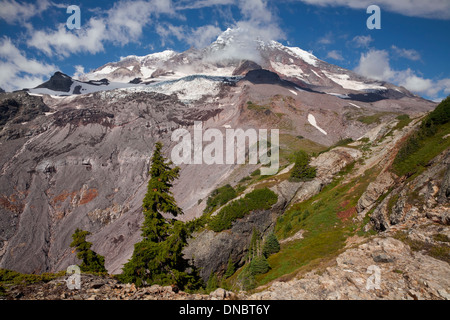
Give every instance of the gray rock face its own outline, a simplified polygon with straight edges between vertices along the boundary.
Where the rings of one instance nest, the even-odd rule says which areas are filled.
[[[64,74],[60,72],[55,72],[55,74],[46,82],[36,87],[39,88],[45,88],[56,91],[69,92],[71,86],[73,82],[71,78],[67,75]]]
[[[41,127],[29,136],[21,137],[7,143],[11,138],[4,129],[2,133],[1,156],[0,200],[0,267],[25,272],[41,272],[59,270],[77,261],[69,248],[71,236],[77,227],[92,231],[93,235],[89,240],[96,244],[93,249],[106,257],[106,266],[110,272],[119,271],[121,266],[132,252],[133,244],[139,239],[142,201],[148,179],[149,162],[154,144],[159,140],[169,144],[171,131],[179,127],[175,119],[186,120],[182,117],[187,108],[174,97],[152,93],[138,93],[105,100],[100,93],[59,104],[55,113],[38,117],[25,126],[30,130],[36,126]],[[32,102],[43,99],[36,97],[29,97]],[[194,112],[196,108],[189,108],[188,112]]]
[[[441,203],[446,203],[450,202],[450,164],[448,164],[447,167],[441,186],[438,198],[438,202]]]
[[[222,274],[226,269],[229,258],[239,267],[245,263],[245,255],[249,249],[252,234],[254,229],[258,230],[263,235],[267,234],[273,226],[277,215],[275,210],[265,210],[263,211],[256,211],[235,222],[230,230],[226,230],[218,233],[210,230],[206,230],[196,235],[188,241],[188,245],[183,252],[186,258],[193,261],[196,267],[199,268],[202,279],[206,282],[213,271]]]
[[[373,199],[377,199],[392,186],[396,186],[390,193],[375,209],[371,216],[371,221],[375,229],[379,231],[384,231],[395,225],[402,223],[409,220],[415,220],[425,216],[437,222],[445,224],[449,224],[449,215],[448,210],[433,210],[438,204],[448,204],[447,194],[449,181],[448,166],[450,155],[449,151],[445,151],[429,164],[428,169],[410,182],[393,184],[395,183],[391,182],[378,184],[378,177],[376,182],[379,187],[379,192],[372,192],[371,184],[359,202],[363,204],[368,195],[374,194]],[[382,181],[387,181],[383,178]]]
[[[17,92],[13,93],[8,93],[0,96],[0,130],[6,123],[13,124],[18,124],[30,121],[39,115],[43,114],[45,112],[49,112],[50,108],[44,103],[41,97],[36,97],[30,96],[25,92]]]
[[[384,171],[378,176],[374,182],[371,182],[366,190],[359,200],[357,205],[357,209],[358,213],[362,212],[366,209],[370,209],[375,203],[377,199],[385,193],[395,182],[392,175],[389,171]]]

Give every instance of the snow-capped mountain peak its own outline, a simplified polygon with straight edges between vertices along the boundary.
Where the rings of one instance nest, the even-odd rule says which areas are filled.
[[[108,63],[84,75],[70,84],[59,75],[55,78],[64,84],[64,90],[55,89],[51,80],[44,87],[40,86],[29,91],[40,94],[45,93],[65,95],[88,93],[123,88],[129,90],[140,90],[164,92],[163,88],[174,88],[174,82],[194,76],[203,76],[207,78],[199,78],[199,82],[210,81],[212,76],[227,78],[234,76],[244,76],[249,71],[262,68],[277,74],[281,79],[289,81],[302,90],[310,90],[327,94],[346,99],[351,95],[362,95],[362,99],[372,99],[365,96],[375,93],[392,89],[391,95],[405,95],[403,91],[392,85],[364,78],[351,71],[344,69],[321,60],[311,53],[298,47],[286,46],[279,42],[255,37],[249,32],[243,28],[228,28],[209,46],[201,50],[193,49],[180,53],[171,50],[167,50],[143,56],[130,55],[122,58],[118,61]],[[198,82],[189,80],[184,82],[183,86],[188,86]],[[169,94],[174,93],[173,89],[167,89]],[[155,85],[159,83],[164,83],[163,87]]]

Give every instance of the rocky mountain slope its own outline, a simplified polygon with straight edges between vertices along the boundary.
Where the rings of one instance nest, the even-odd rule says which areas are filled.
[[[372,256],[384,251],[395,258],[381,266],[400,271],[390,275],[399,284],[384,289],[402,292],[382,297],[412,297],[407,291],[425,290],[421,297],[442,298],[449,285],[443,282],[429,290],[400,279],[420,260],[438,269],[434,279],[448,273],[448,263],[421,253],[410,253],[410,249],[397,243],[417,240],[439,247],[447,244],[430,240],[435,234],[448,235],[448,153],[442,153],[429,164],[425,172],[410,180],[392,174],[391,165],[401,144],[419,126],[421,117],[437,105],[394,85],[365,79],[349,71],[327,63],[298,48],[287,47],[275,42],[252,41],[240,43],[239,30],[228,30],[207,48],[179,53],[168,51],[143,57],[132,56],[103,66],[77,80],[58,72],[49,81],[31,90],[0,94],[1,123],[0,132],[0,267],[28,273],[56,272],[78,262],[69,246],[74,229],[81,228],[90,231],[94,250],[105,257],[106,267],[110,273],[120,273],[140,236],[140,225],[143,218],[141,206],[148,179],[149,161],[155,142],[162,141],[168,158],[176,142],[170,140],[174,129],[185,128],[191,132],[195,121],[202,121],[203,129],[216,128],[224,134],[227,128],[280,129],[280,172],[268,177],[253,174],[260,165],[181,165],[181,174],[173,189],[175,198],[185,214],[179,218],[186,221],[201,217],[212,190],[227,184],[239,189],[241,198],[255,189],[267,187],[278,195],[278,202],[269,210],[255,211],[235,222],[230,230],[215,232],[207,228],[197,231],[185,249],[185,256],[193,259],[206,283],[212,274],[223,275],[230,259],[240,268],[244,266],[253,231],[257,229],[263,237],[274,230],[282,245],[281,253],[272,257],[272,271],[256,280],[265,285],[295,271],[318,260],[337,263],[320,276],[310,273],[297,275],[312,280],[306,294],[302,278],[282,283],[276,282],[251,298],[283,298],[284,285],[291,287],[290,296],[302,298],[329,298],[380,297],[376,291],[365,294],[351,287],[367,278],[365,271]],[[293,154],[301,149],[313,155],[311,164],[317,168],[317,177],[310,181],[298,182],[289,180]],[[325,243],[311,243],[314,218],[297,218],[296,213],[307,211],[323,221],[315,226],[318,236],[337,237],[332,251]],[[282,263],[296,246],[310,245],[311,253],[319,245],[321,254],[317,256],[292,258],[293,264],[285,268]],[[349,273],[358,277],[345,283],[342,259],[360,255],[362,249],[365,253]],[[342,282],[331,283],[325,294],[320,284],[334,278],[337,273]],[[240,286],[236,276],[227,280],[234,291]],[[337,205],[330,210],[317,204],[334,201]],[[367,238],[372,227],[381,233],[379,237]],[[400,236],[399,227],[416,235]],[[416,280],[425,272],[417,266]],[[236,48],[244,49],[245,56],[236,54]],[[415,204],[416,192],[422,200]],[[432,224],[431,229],[420,228]]]

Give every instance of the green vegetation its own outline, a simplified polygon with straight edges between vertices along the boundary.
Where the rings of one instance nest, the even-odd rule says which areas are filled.
[[[387,213],[388,217],[390,217],[392,213],[394,207],[397,203],[400,197],[400,195],[398,194],[393,194],[389,199],[387,205]]]
[[[214,190],[210,195],[207,200],[206,207],[204,210],[204,213],[209,213],[233,199],[237,196],[237,192],[236,191],[231,185],[228,184],[224,186]]]
[[[247,108],[248,110],[261,111],[270,110],[269,107],[255,104],[253,102],[249,101],[247,103]]]
[[[344,138],[338,141],[333,145],[320,151],[318,154],[321,155],[319,154],[325,153],[337,147],[342,147],[355,148],[357,147],[349,146],[350,142],[351,143],[355,141],[351,138]]]
[[[74,247],[77,252],[77,256],[82,262],[80,268],[82,272],[106,273],[107,271],[104,265],[104,257],[91,250],[92,243],[86,241],[86,237],[92,233],[77,228],[72,236],[73,240],[69,247]]]
[[[279,252],[280,246],[276,237],[273,233],[270,233],[262,244],[261,234],[254,228],[247,256],[247,262],[240,271],[237,277],[237,281],[244,290],[249,290],[256,287],[257,282],[255,277],[266,273],[272,269],[267,259],[270,255]]]
[[[266,210],[271,208],[278,200],[278,196],[272,191],[266,188],[261,189],[257,189],[247,194],[242,198],[232,202],[220,210],[218,214],[212,218],[209,224],[209,228],[215,232],[219,232],[231,228],[232,224],[235,220],[243,217],[250,212],[256,210]]]
[[[271,255],[280,251],[280,245],[274,233],[272,231],[267,237],[264,243],[262,251],[263,256],[267,258],[268,257]]]
[[[450,133],[450,96],[437,106],[435,110],[430,113],[422,122],[418,129],[410,136],[400,149],[393,163],[392,169],[398,176],[412,176],[423,172],[429,161],[435,157],[444,150],[450,146],[450,139],[444,139],[442,138]]]
[[[219,281],[218,277],[216,273],[212,273],[208,279],[208,281],[205,288],[207,293],[209,293],[213,291],[219,287]]]
[[[309,166],[310,157],[309,156],[306,152],[302,151],[298,151],[295,156],[295,164],[291,172],[291,179],[298,181],[306,181],[315,178],[316,174],[316,168]]]
[[[447,235],[443,234],[435,234],[433,237],[433,238],[435,241],[444,242],[450,242],[450,238]]]
[[[275,234],[279,239],[288,238],[303,229],[303,239],[293,240],[281,245],[281,250],[266,259],[272,268],[266,273],[255,276],[255,286],[259,286],[281,277],[287,277],[300,269],[311,268],[319,263],[335,257],[345,246],[345,242],[348,237],[357,233],[364,235],[361,230],[367,222],[352,221],[352,216],[357,213],[355,208],[359,199],[369,184],[379,172],[369,169],[364,174],[344,184],[342,182],[344,177],[337,178],[317,195],[303,202],[294,205],[278,218],[275,228]],[[347,220],[341,217],[348,217]]]
[[[393,237],[401,241],[410,246],[412,251],[419,251],[432,257],[446,262],[450,264],[450,246],[447,244],[434,244],[426,242],[419,240],[414,240],[409,238],[407,234],[399,230]]]
[[[225,271],[224,276],[226,278],[228,278],[234,274],[236,270],[236,268],[235,264],[230,257],[228,261],[226,273]]]
[[[365,124],[370,125],[375,123],[378,124],[381,122],[381,119],[384,114],[385,113],[377,113],[377,114],[365,116],[361,116],[357,118],[357,120]]]
[[[409,125],[412,120],[413,119],[410,119],[409,115],[404,114],[397,116],[397,118],[395,119],[399,120],[399,121],[396,126],[391,130],[393,131],[400,130]]]
[[[143,203],[144,222],[142,228],[142,241],[135,245],[132,257],[123,267],[123,272],[118,278],[124,282],[133,282],[138,286],[156,284],[164,285],[175,284],[185,290],[193,290],[199,288],[201,284],[196,270],[183,258],[182,250],[186,244],[188,233],[186,226],[181,222],[174,219],[166,220],[160,213],[172,214],[174,217],[183,212],[177,205],[170,190],[173,182],[179,175],[179,167],[171,168],[172,162],[167,163],[161,152],[162,144],[158,142],[151,160],[150,178],[147,191]]]
[[[326,147],[303,137],[301,139],[296,136],[288,134],[280,133],[279,140],[280,138],[280,164],[283,165],[289,163],[295,162],[295,153],[302,150],[310,154],[317,154],[327,149]]]
[[[31,274],[25,274],[10,270],[4,269],[0,269],[0,286],[13,285],[27,285],[40,282],[48,282],[57,278],[65,275],[65,271],[63,271],[56,273]]]
[[[255,276],[256,275],[263,274],[269,271],[270,270],[270,266],[266,258],[267,257],[261,256],[257,256],[252,259],[249,265],[249,269],[251,274]]]

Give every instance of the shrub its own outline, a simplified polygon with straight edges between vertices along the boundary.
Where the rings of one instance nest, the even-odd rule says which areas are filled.
[[[218,232],[231,228],[232,224],[236,219],[241,218],[252,211],[257,210],[268,210],[277,202],[278,196],[272,191],[267,188],[257,189],[246,195],[242,198],[232,202],[220,210],[220,211],[216,216],[211,219],[209,226],[213,231]]]
[[[309,157],[307,153],[303,151],[300,151],[296,153],[295,158],[295,164],[291,172],[291,179],[297,180],[300,181],[306,181],[315,178],[316,174],[316,168],[314,167],[309,166],[310,157]]]
[[[406,141],[400,149],[395,158],[393,164],[393,170],[396,174],[401,176],[405,175],[410,176],[425,167],[429,160],[430,160],[442,151],[446,146],[436,134],[440,132],[441,135],[448,133],[448,125],[450,118],[450,96],[437,106],[435,110],[430,113],[422,122],[419,127]]]
[[[206,207],[204,211],[204,213],[208,213],[225,204],[229,201],[235,198],[237,195],[236,190],[230,185],[228,184],[224,186],[214,190],[210,195],[207,200]]]

